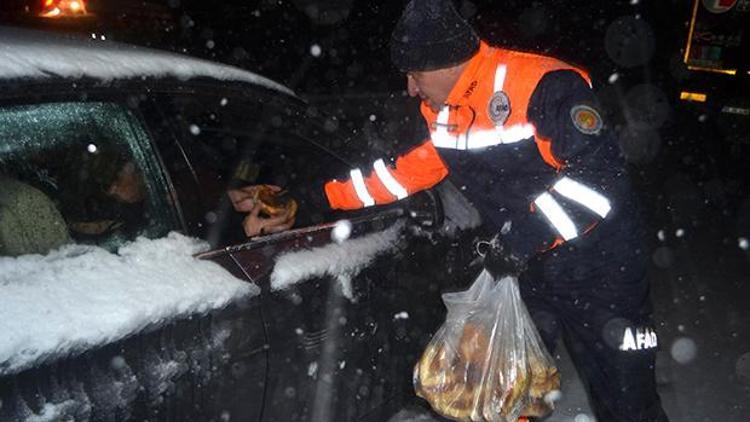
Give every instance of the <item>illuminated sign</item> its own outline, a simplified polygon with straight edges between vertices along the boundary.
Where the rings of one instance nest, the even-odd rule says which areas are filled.
[[[690,70],[706,71],[731,75],[735,75],[744,62],[748,45],[746,25],[750,10],[750,0],[694,0],[687,41],[683,60]]]
[[[712,13],[723,13],[729,11],[733,7],[734,7],[738,0],[703,0],[702,2],[704,7]]]

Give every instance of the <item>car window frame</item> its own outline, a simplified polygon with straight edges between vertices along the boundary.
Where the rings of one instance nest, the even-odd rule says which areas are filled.
[[[314,118],[307,113],[309,105],[303,99],[263,87],[244,83],[210,83],[200,80],[170,84],[162,84],[149,90],[149,94],[158,95],[187,95],[196,94],[229,99],[236,98],[240,101],[259,101],[265,104],[274,103],[277,108],[289,107],[308,124],[296,122],[295,132],[301,140],[319,152],[336,160],[346,169],[354,168],[354,164],[344,156],[323,143],[316,141],[310,137],[310,130],[314,127],[325,133],[327,138],[340,143],[343,149],[351,147],[351,138],[341,136],[337,129],[329,132],[324,126],[327,115],[318,112]],[[211,250],[223,250],[249,244],[264,244],[289,237],[300,236],[311,231],[324,230],[336,221],[334,220],[290,229],[282,233],[258,235],[241,242],[216,247]],[[362,220],[373,219],[383,216],[402,215],[403,211],[395,202],[394,204],[357,210],[340,211],[347,214],[341,218]],[[192,170],[195,166],[191,161],[180,138],[180,129],[173,124],[168,123],[171,140],[180,150],[187,166]],[[157,110],[160,106],[153,96],[148,103]],[[190,229],[191,224],[187,222],[188,234],[195,235],[194,231]],[[199,183],[193,170],[193,177],[197,187]]]
[[[49,81],[16,81],[16,83],[5,81],[0,81],[0,87],[6,88],[6,84],[10,84],[13,88],[3,92],[0,96],[0,107],[28,106],[57,103],[109,103],[120,107],[130,113],[144,135],[147,146],[154,154],[151,164],[158,173],[160,178],[165,184],[158,188],[169,196],[163,203],[170,208],[166,231],[177,231],[185,233],[185,224],[180,205],[170,175],[165,166],[161,156],[161,152],[154,134],[146,123],[141,108],[128,102],[128,97],[140,92],[118,83],[105,84],[88,81],[69,81],[53,79]],[[155,182],[149,179],[149,183]]]

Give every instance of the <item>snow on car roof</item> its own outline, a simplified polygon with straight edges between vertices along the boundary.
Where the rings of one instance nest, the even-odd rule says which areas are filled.
[[[78,354],[91,348],[115,342],[150,327],[160,326],[189,315],[219,309],[240,298],[260,294],[258,285],[237,279],[214,262],[196,259],[193,255],[208,248],[207,243],[175,233],[153,240],[141,238],[120,248],[116,255],[98,247],[82,245],[67,245],[47,255],[24,255],[16,258],[0,257],[0,376],[16,373],[39,364]]]
[[[291,90],[271,80],[253,73],[231,66],[178,54],[125,44],[65,34],[55,34],[39,31],[7,27],[0,27],[0,79],[30,78],[39,79],[52,77],[75,78],[87,77],[107,81],[118,79],[146,77],[166,77],[170,76],[185,80],[197,77],[207,77],[219,80],[247,82],[294,95]]]

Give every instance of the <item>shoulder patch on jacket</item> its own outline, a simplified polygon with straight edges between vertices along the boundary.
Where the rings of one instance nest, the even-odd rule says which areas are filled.
[[[599,113],[593,108],[587,105],[579,104],[572,107],[570,113],[571,119],[575,128],[582,133],[589,135],[595,135],[599,134],[603,126],[603,121]]]

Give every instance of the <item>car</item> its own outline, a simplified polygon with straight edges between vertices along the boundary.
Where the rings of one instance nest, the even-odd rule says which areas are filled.
[[[479,225],[477,213],[450,183],[392,205],[347,213],[325,211],[315,205],[313,183],[350,172],[360,145],[340,133],[336,122],[278,83],[241,69],[170,53],[88,38],[0,27],[0,275],[0,332],[0,420],[240,420],[245,421],[386,420],[412,398],[411,379],[414,362],[446,314],[439,293],[463,280],[459,263],[453,273],[435,262],[467,262],[473,253],[451,240]],[[235,212],[225,192],[236,185],[270,183],[287,188],[300,205],[294,229],[247,239],[241,229],[243,214]]]

